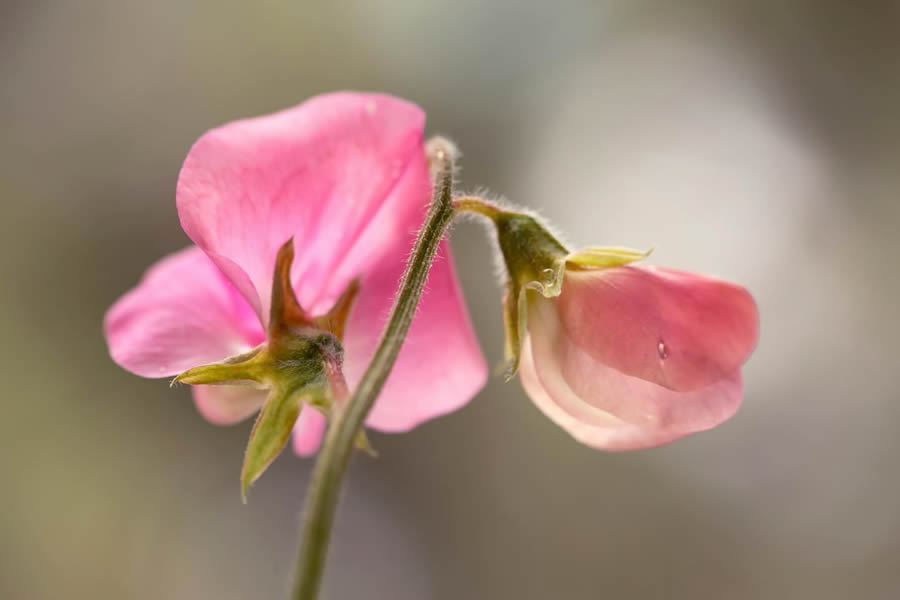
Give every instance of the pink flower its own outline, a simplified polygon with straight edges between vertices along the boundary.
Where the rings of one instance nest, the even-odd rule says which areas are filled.
[[[413,104],[381,94],[337,93],[316,97],[294,108],[266,116],[230,123],[204,134],[190,150],[178,179],[176,199],[182,227],[196,245],[171,255],[151,267],[137,287],[118,300],[105,316],[105,332],[113,360],[128,370],[145,377],[163,377],[249,351],[265,340],[275,258],[280,247],[293,236],[296,251],[290,277],[300,305],[313,315],[325,314],[355,278],[361,285],[346,326],[344,371],[351,389],[363,373],[383,327],[416,232],[422,222],[431,189],[423,142],[424,114]],[[463,406],[485,383],[486,367],[463,301],[446,241],[429,275],[427,288],[396,364],[366,424],[381,431],[400,432]],[[200,413],[213,423],[228,424],[242,420],[260,409],[266,392],[249,387],[194,386],[194,399]],[[301,454],[316,452],[324,429],[324,417],[305,406],[294,429],[294,449]]]
[[[457,206],[491,220],[508,275],[504,303],[508,376],[519,370],[523,386],[539,409],[578,440],[593,447],[610,450],[630,450],[660,445],[720,424],[735,413],[742,399],[741,367],[753,351],[758,335],[758,312],[752,296],[741,286],[708,277],[663,268],[631,265],[649,254],[620,247],[591,247],[571,253],[533,214],[502,207],[475,197],[457,198]]]
[[[557,297],[530,294],[526,335],[520,360],[520,377],[529,396],[546,415],[582,443],[607,450],[629,450],[660,445],[722,423],[736,412],[742,399],[741,367],[752,352],[758,336],[758,312],[752,296],[738,285],[700,275],[649,266],[619,266],[586,270],[567,264]]]

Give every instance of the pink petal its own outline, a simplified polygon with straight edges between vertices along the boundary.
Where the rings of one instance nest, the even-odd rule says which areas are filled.
[[[571,342],[592,356],[596,361],[633,376],[654,382],[673,390],[684,391],[699,389],[730,375],[746,361],[755,346],[758,336],[758,314],[756,304],[747,290],[735,284],[705,276],[650,266],[626,266],[592,271],[567,271],[558,304],[562,326]]]
[[[545,414],[580,441],[594,447],[615,450],[627,450],[654,446],[669,442],[689,434],[716,426],[731,417],[739,407],[742,397],[742,381],[739,369],[703,388],[685,392],[677,392],[640,378],[628,375],[599,361],[572,341],[558,319],[553,301],[542,299],[532,304],[529,316],[529,335],[524,346],[520,368],[522,382],[530,397]]]
[[[272,271],[277,250],[290,236],[295,238],[296,257],[291,273],[301,305],[310,310],[323,295],[330,294],[329,278],[380,215],[378,227],[384,234],[400,223],[386,209],[395,202],[398,188],[407,190],[400,203],[422,205],[427,196],[409,196],[409,191],[427,195],[427,176],[409,167],[424,163],[423,148],[424,113],[415,105],[389,96],[375,94],[337,93],[314,97],[299,106],[267,116],[234,122],[208,132],[195,143],[184,163],[177,186],[177,203],[182,225],[188,236],[206,251],[265,322],[268,315]],[[381,245],[372,245],[355,255],[351,277],[381,259]],[[417,178],[411,187],[404,182],[411,177]]]
[[[320,446],[325,430],[327,422],[324,416],[316,410],[308,406],[304,406],[298,419],[294,427],[293,436],[293,446],[296,453],[301,456],[310,456],[316,453]]]
[[[199,248],[191,247],[164,258],[151,267],[137,286],[122,297],[106,313],[104,329],[111,356],[122,367],[141,376],[150,377],[171,376],[191,367],[220,360],[246,351],[261,343],[263,336],[261,326],[246,302]]]
[[[406,431],[429,419],[457,410],[468,402],[483,386],[487,377],[487,367],[469,318],[457,279],[448,245],[445,240],[440,247],[415,317],[395,365],[367,421],[367,425],[382,431],[393,432]],[[345,374],[352,390],[359,380],[373,353],[389,312],[411,243],[411,238],[394,246],[391,260],[385,260],[381,269],[372,273],[362,281],[358,300],[351,313],[345,340]]]
[[[195,405],[199,413],[210,422],[219,425],[230,425],[242,421],[259,410],[265,401],[267,392],[256,388],[233,385],[197,385],[192,388]]]

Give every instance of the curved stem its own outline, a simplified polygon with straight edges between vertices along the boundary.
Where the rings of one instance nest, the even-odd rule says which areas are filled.
[[[476,196],[459,196],[452,201],[455,209],[460,212],[471,212],[480,214],[491,219],[495,219],[503,213],[503,209],[489,201]]]
[[[308,493],[292,598],[296,600],[314,600],[319,590],[340,489],[356,437],[375,401],[398,355],[413,318],[439,243],[455,214],[452,198],[453,150],[449,142],[433,139],[429,146],[432,164],[436,173],[431,204],[426,220],[418,235],[400,284],[399,292],[373,358],[348,403],[337,409],[317,461]]]

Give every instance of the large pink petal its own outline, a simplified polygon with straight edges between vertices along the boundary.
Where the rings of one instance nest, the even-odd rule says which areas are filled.
[[[111,356],[119,365],[132,372],[147,377],[171,376],[191,367],[219,360],[244,352],[261,343],[263,336],[261,327],[250,307],[199,248],[191,247],[164,258],[150,268],[136,288],[128,292],[109,309],[104,320],[104,329]]]
[[[210,422],[219,425],[229,425],[242,421],[259,410],[265,401],[267,394],[265,390],[236,385],[197,385],[192,388],[195,405],[199,413]]]
[[[657,383],[673,390],[685,391],[699,389],[730,375],[746,361],[755,346],[758,335],[758,312],[753,298],[742,286],[709,277],[651,266],[625,266],[593,271],[567,271],[558,303],[560,319],[567,336],[578,346],[599,362],[630,375]]]
[[[628,375],[597,360],[572,341],[560,324],[553,301],[542,299],[532,304],[529,316],[529,335],[524,346],[520,368],[522,381],[530,397],[545,414],[582,442],[595,447],[613,450],[624,450],[656,446],[717,425],[731,417],[739,407],[742,397],[742,381],[739,369],[703,388],[685,392],[677,392],[640,378]]]
[[[177,185],[177,204],[184,231],[218,264],[264,321],[268,318],[272,268],[278,248],[293,235],[296,250],[292,276],[301,305],[309,309],[328,293],[330,277],[388,203],[397,187],[411,188],[403,180],[417,178],[412,187],[427,195],[427,176],[409,166],[424,163],[423,148],[424,113],[415,105],[389,96],[375,94],[337,93],[315,97],[296,107],[275,114],[231,123],[208,132],[196,142],[184,163]],[[355,260],[352,277],[380,259],[382,247],[374,244]],[[385,214],[380,227],[403,223]],[[423,203],[426,197],[405,195],[402,200]]]
[[[591,447],[614,451],[621,451],[652,447],[674,441],[684,435],[679,432],[668,432],[631,424],[603,411],[595,409],[568,394],[559,402],[551,396],[541,382],[536,371],[529,341],[526,339],[521,352],[519,370],[520,379],[527,394],[544,415],[578,441]]]
[[[439,248],[414,320],[392,371],[367,421],[367,425],[386,432],[406,431],[429,419],[451,412],[465,405],[483,386],[487,377],[487,367],[469,318],[457,279],[448,244],[445,240]],[[390,260],[385,260],[381,268],[371,273],[362,281],[359,298],[351,313],[347,328],[345,344],[345,374],[352,389],[359,380],[373,353],[389,312],[412,240],[411,234],[403,243],[395,244]]]

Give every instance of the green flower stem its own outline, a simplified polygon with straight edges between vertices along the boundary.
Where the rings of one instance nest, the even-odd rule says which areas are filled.
[[[419,233],[401,281],[399,292],[373,358],[349,401],[337,408],[315,467],[306,502],[302,534],[292,598],[296,600],[314,600],[317,596],[323,574],[329,539],[335,515],[341,484],[358,434],[396,360],[413,318],[438,246],[455,213],[452,200],[453,150],[448,141],[433,140],[429,144],[430,157],[435,176],[432,202],[425,222]]]
[[[454,199],[453,204],[458,212],[471,212],[480,214],[495,221],[499,216],[503,214],[504,210],[498,206],[486,200],[476,196],[461,196]]]

